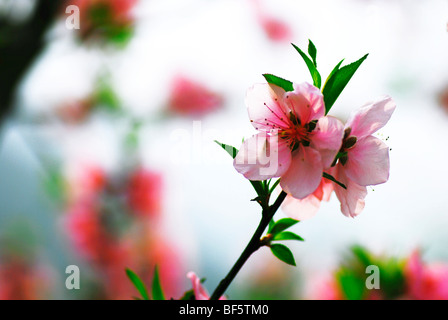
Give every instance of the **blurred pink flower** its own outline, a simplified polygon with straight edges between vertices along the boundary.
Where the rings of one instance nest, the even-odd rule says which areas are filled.
[[[24,258],[17,256],[10,256],[2,261],[0,268],[0,300],[34,300],[49,299],[51,276],[48,268],[28,261],[30,257]]]
[[[255,9],[256,17],[258,21],[263,29],[267,37],[271,40],[275,42],[290,42],[292,35],[292,31],[290,27],[284,22],[280,19],[272,16],[268,14],[262,9],[258,0],[252,0],[252,3]]]
[[[347,189],[335,185],[334,190],[341,204],[341,211],[345,216],[353,217],[361,213],[364,207],[365,203],[364,199],[367,194],[366,186],[380,184],[386,182],[389,177],[389,147],[382,141],[372,135],[374,133],[385,125],[389,120],[395,108],[395,104],[390,97],[386,96],[365,105],[352,115],[345,125],[345,131],[340,154],[346,153],[338,159],[339,161],[332,172],[335,178],[346,185]]]
[[[128,205],[135,214],[145,216],[157,217],[161,211],[162,191],[162,178],[161,174],[142,168],[137,168],[130,176],[127,189]]]
[[[412,253],[407,262],[405,268],[405,273],[408,291],[405,297],[409,299],[424,300],[448,300],[448,265],[437,264],[425,265],[422,260],[420,252],[417,250]]]
[[[213,92],[203,85],[184,76],[178,76],[174,78],[170,94],[168,105],[169,111],[176,114],[187,116],[193,115],[194,116],[201,116],[216,110],[222,106],[223,98],[218,93]]]
[[[325,108],[322,94],[319,89],[307,83],[294,84],[294,91],[288,92],[273,84],[257,84],[248,90],[246,100],[250,121],[259,133],[244,141],[242,146],[234,160],[234,167],[249,180],[264,180],[275,177],[281,177],[280,184],[283,190],[295,198],[302,199],[314,192],[318,187],[322,179],[323,170],[330,167],[341,145],[343,133],[343,124],[334,117],[325,116]]]
[[[210,297],[207,291],[202,285],[200,280],[194,272],[188,272],[187,277],[191,280],[195,296],[195,300],[208,300],[211,298]],[[221,296],[219,300],[226,300],[225,296]]]

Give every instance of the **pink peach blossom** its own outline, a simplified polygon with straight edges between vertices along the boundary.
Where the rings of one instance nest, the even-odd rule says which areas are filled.
[[[208,300],[211,298],[210,297],[206,289],[203,287],[199,278],[194,272],[188,272],[187,277],[191,280],[195,296],[195,300]],[[225,296],[223,296],[218,300],[226,300]]]
[[[303,220],[308,219],[312,217],[316,214],[320,207],[321,201],[329,201],[334,187],[332,182],[323,177],[320,184],[316,190],[310,195],[303,199],[296,199],[289,195],[286,198],[282,204],[282,210],[290,217],[296,220]]]
[[[315,191],[321,182],[323,170],[330,167],[341,145],[343,134],[343,124],[334,117],[325,116],[325,108],[322,94],[319,89],[307,83],[293,85],[295,91],[287,92],[274,84],[257,84],[248,90],[246,102],[251,123],[259,133],[244,141],[243,145],[234,160],[234,166],[236,170],[250,180],[264,180],[276,177],[281,177],[280,184],[283,190],[295,198],[302,199]]]
[[[130,174],[127,190],[127,202],[134,214],[141,216],[156,217],[160,215],[162,204],[162,177],[159,173],[143,168],[138,168]]]
[[[176,76],[173,81],[172,88],[170,95],[168,106],[170,112],[185,116],[191,115],[196,116],[202,116],[221,107],[223,102],[223,98],[219,94],[212,91],[200,83],[184,76]]]
[[[265,9],[261,7],[259,0],[252,0],[252,4],[254,8],[257,19],[266,35],[271,41],[278,42],[289,42],[292,37],[292,31],[288,24],[287,24],[280,19],[273,16],[267,13]]]
[[[366,186],[380,184],[386,182],[389,177],[389,147],[382,141],[372,135],[374,133],[385,125],[389,120],[396,106],[390,97],[386,96],[365,105],[352,115],[347,122],[345,126],[344,137],[341,149],[339,154],[345,154],[339,160],[332,172],[334,177],[348,188],[335,187],[334,190],[337,197],[341,203],[341,210],[343,214],[350,217],[354,217],[361,213],[365,205],[365,198],[367,194]]]
[[[448,300],[448,266],[439,264],[424,265],[423,261],[422,261],[420,252],[417,250],[412,253],[405,266],[405,274],[407,285],[407,293],[406,298],[420,300]]]

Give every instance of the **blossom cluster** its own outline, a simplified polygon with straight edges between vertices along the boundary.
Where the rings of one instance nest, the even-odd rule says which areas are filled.
[[[256,84],[247,91],[246,102],[250,120],[258,133],[244,141],[234,161],[234,168],[248,179],[257,181],[280,177],[280,187],[289,195],[282,208],[292,217],[301,220],[315,214],[322,200],[327,200],[333,190],[341,203],[341,210],[344,215],[353,217],[361,213],[364,207],[367,191],[366,187],[387,182],[389,175],[389,147],[373,134],[387,123],[395,108],[395,102],[387,95],[366,104],[351,115],[345,125],[335,117],[327,115],[323,94],[317,87],[308,83],[293,84],[293,91],[286,91],[273,83]]]

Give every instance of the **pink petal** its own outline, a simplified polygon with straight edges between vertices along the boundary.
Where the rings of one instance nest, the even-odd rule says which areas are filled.
[[[288,195],[284,201],[282,205],[282,210],[290,217],[296,220],[304,220],[308,219],[312,217],[316,214],[320,207],[321,201],[314,195],[312,194],[303,199],[297,199],[293,197]]]
[[[247,107],[250,120],[252,124],[257,130],[270,131],[275,127],[287,127],[288,125],[289,111],[285,109],[282,99],[285,92],[282,88],[272,84],[265,84],[256,84],[248,89],[245,102]]]
[[[325,108],[322,94],[318,88],[308,83],[302,83],[300,84],[294,84],[294,91],[290,92],[286,92],[284,95],[284,100],[287,105],[291,110],[295,116],[299,118],[302,125],[303,125],[313,120],[316,120],[324,116],[325,112]]]
[[[320,152],[324,168],[329,168],[333,162],[341,146],[344,133],[344,126],[340,120],[330,116],[320,118],[315,129],[312,133],[311,141],[311,145]]]
[[[386,96],[375,101],[368,103],[362,107],[355,113],[353,114],[347,122],[345,128],[351,128],[351,135],[355,136],[359,139],[367,136],[372,134],[387,124],[396,106],[394,101],[390,97]]]
[[[338,185],[335,185],[334,188],[335,193],[341,204],[341,210],[344,215],[348,217],[354,217],[360,214],[364,208],[365,204],[365,198],[367,194],[367,188],[359,185],[347,178],[344,172],[344,168],[339,164],[337,164],[334,177],[339,181],[343,183],[348,189],[345,189]]]
[[[291,161],[291,152],[288,146],[283,139],[279,139],[278,136],[270,136],[265,133],[259,133],[244,141],[242,146],[234,160],[234,166],[237,171],[242,174],[248,179],[253,180],[264,180],[283,175],[289,168]]]
[[[319,152],[309,147],[304,147],[300,145],[299,149],[293,154],[290,166],[286,173],[282,175],[280,184],[283,190],[297,199],[303,199],[315,191],[319,185],[322,177],[323,169],[321,158]]]
[[[194,272],[189,272],[187,275],[187,277],[191,280],[196,301],[197,300],[209,300],[209,294],[201,284],[200,280]]]
[[[379,139],[373,136],[369,136],[357,142],[353,148],[348,151],[348,160],[344,166],[347,177],[362,186],[374,185],[383,183],[387,181],[389,177],[389,149],[387,145]]]

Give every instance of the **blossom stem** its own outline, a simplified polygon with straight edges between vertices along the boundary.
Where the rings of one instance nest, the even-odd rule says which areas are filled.
[[[258,250],[262,245],[261,238],[266,228],[268,227],[269,223],[275,214],[286,197],[287,194],[283,191],[282,191],[274,203],[270,206],[264,209],[263,208],[262,217],[258,227],[244,250],[225,278],[221,281],[211,296],[209,300],[218,300],[224,293],[228,287],[242,267],[252,254]]]

